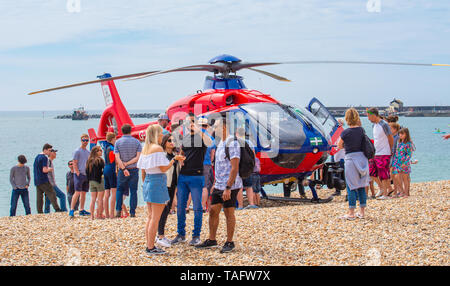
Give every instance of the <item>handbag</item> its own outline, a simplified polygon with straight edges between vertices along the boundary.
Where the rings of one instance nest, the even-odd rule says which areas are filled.
[[[375,154],[375,149],[374,145],[371,141],[370,139],[365,132],[364,128],[363,130],[364,134],[363,133],[362,147],[362,151],[366,157],[369,160],[374,158]]]

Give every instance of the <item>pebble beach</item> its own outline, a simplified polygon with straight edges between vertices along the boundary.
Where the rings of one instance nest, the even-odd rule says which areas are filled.
[[[168,255],[148,257],[144,252],[145,246],[144,228],[146,219],[145,207],[139,207],[136,218],[97,220],[76,216],[73,220],[65,213],[0,218],[0,265],[178,265],[197,266],[234,265],[238,266],[289,265],[450,265],[449,235],[450,225],[450,180],[411,184],[411,197],[386,200],[368,200],[366,218],[349,221],[339,219],[347,210],[344,193],[329,203],[321,204],[299,203],[284,203],[262,200],[262,208],[236,211],[235,252],[220,255],[219,249],[198,250],[186,244],[177,245],[167,249]],[[176,215],[169,215],[166,231],[167,237],[172,238],[176,235]],[[221,214],[217,241],[221,246],[225,241],[225,217]],[[208,238],[208,215],[204,214],[201,240]],[[190,237],[193,224],[193,211],[187,214],[187,236]],[[326,197],[333,191],[321,190],[318,195]]]

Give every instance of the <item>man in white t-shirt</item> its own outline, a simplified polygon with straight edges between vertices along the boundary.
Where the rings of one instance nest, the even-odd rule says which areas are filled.
[[[222,138],[216,149],[215,156],[215,178],[214,189],[211,195],[211,206],[209,212],[209,238],[195,247],[199,249],[204,249],[217,247],[217,243],[216,236],[219,223],[219,214],[223,208],[226,219],[227,239],[220,252],[225,253],[231,252],[235,247],[233,240],[236,222],[235,215],[235,210],[238,194],[243,185],[242,179],[239,175],[239,164],[241,153],[241,148],[239,142],[233,138],[232,133],[228,130],[227,121],[224,117],[222,120],[216,121],[215,130],[215,134]],[[228,155],[225,149],[228,148]]]
[[[390,166],[391,152],[394,141],[389,125],[385,121],[381,119],[377,108],[371,108],[367,110],[368,119],[374,124],[373,128],[373,132],[375,151],[375,156],[371,163],[371,175],[380,187],[379,199],[388,199],[388,190],[390,187]]]

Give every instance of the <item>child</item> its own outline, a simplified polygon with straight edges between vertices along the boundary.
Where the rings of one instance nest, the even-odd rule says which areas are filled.
[[[103,152],[100,146],[95,146],[91,151],[88,160],[86,164],[86,174],[89,181],[89,186],[91,194],[91,202],[90,207],[91,219],[94,219],[95,209],[95,204],[97,201],[97,219],[103,219],[103,204],[104,188],[103,171],[105,163],[102,157]]]
[[[396,183],[397,181],[395,178],[396,175],[393,174],[393,166],[392,168],[393,158],[395,153],[397,149],[399,137],[398,133],[401,128],[399,124],[395,122],[394,122],[389,123],[389,124],[393,137],[393,145],[391,153],[392,153],[391,160],[391,165],[390,170],[392,181],[393,179],[394,188],[392,196],[395,197],[399,196],[398,195],[398,187]]]
[[[25,155],[19,155],[18,158],[18,164],[10,169],[10,182],[13,188],[11,197],[11,201],[10,216],[16,216],[16,210],[19,197],[21,197],[25,210],[26,215],[32,214],[31,213],[29,199],[29,194],[28,189],[30,182],[31,177],[30,176],[30,171],[29,167],[25,165],[27,161]]]
[[[71,159],[68,163],[68,166],[70,170],[66,174],[66,189],[68,202],[69,206],[71,206],[72,198],[74,194],[75,190],[74,183],[74,175],[73,162]],[[79,204],[79,200],[77,200],[74,210],[78,210]]]
[[[396,177],[397,181],[397,185],[400,191],[399,197],[409,197],[410,193],[409,191],[410,185],[410,180],[409,175],[411,171],[411,158],[412,154],[415,149],[413,142],[411,141],[410,134],[408,128],[402,128],[399,132],[399,140],[397,148],[394,156],[392,165],[393,169],[393,173]]]

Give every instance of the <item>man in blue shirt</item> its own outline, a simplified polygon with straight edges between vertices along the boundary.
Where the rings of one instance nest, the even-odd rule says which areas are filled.
[[[120,219],[124,195],[130,195],[130,217],[135,217],[135,212],[138,204],[137,193],[139,175],[139,171],[137,165],[142,149],[141,143],[135,138],[131,136],[132,127],[128,124],[124,124],[121,128],[123,135],[121,138],[116,141],[114,151],[116,158],[116,163],[119,168],[116,196],[116,217]]]
[[[44,201],[43,199],[44,193],[48,199],[49,197],[50,202],[55,210],[55,212],[61,212],[56,199],[56,194],[52,186],[49,181],[48,172],[50,172],[54,169],[48,167],[48,157],[51,151],[52,147],[50,144],[46,143],[43,147],[43,152],[36,156],[33,167],[34,171],[34,181],[36,188],[37,200],[36,198],[37,206],[37,212],[42,215],[43,211],[43,207]]]
[[[220,252],[223,253],[231,252],[235,246],[233,241],[233,237],[235,228],[235,209],[237,200],[237,196],[240,190],[243,186],[242,180],[239,175],[239,164],[241,147],[239,143],[228,130],[225,118],[217,123],[216,128],[216,135],[220,134],[222,141],[218,144],[215,156],[215,180],[214,189],[211,196],[211,207],[209,211],[209,223],[210,231],[209,238],[195,247],[200,248],[206,248],[217,247],[216,235],[219,223],[219,215],[223,207],[226,218],[227,232],[227,240]],[[228,146],[229,157],[226,156],[225,147]]]

